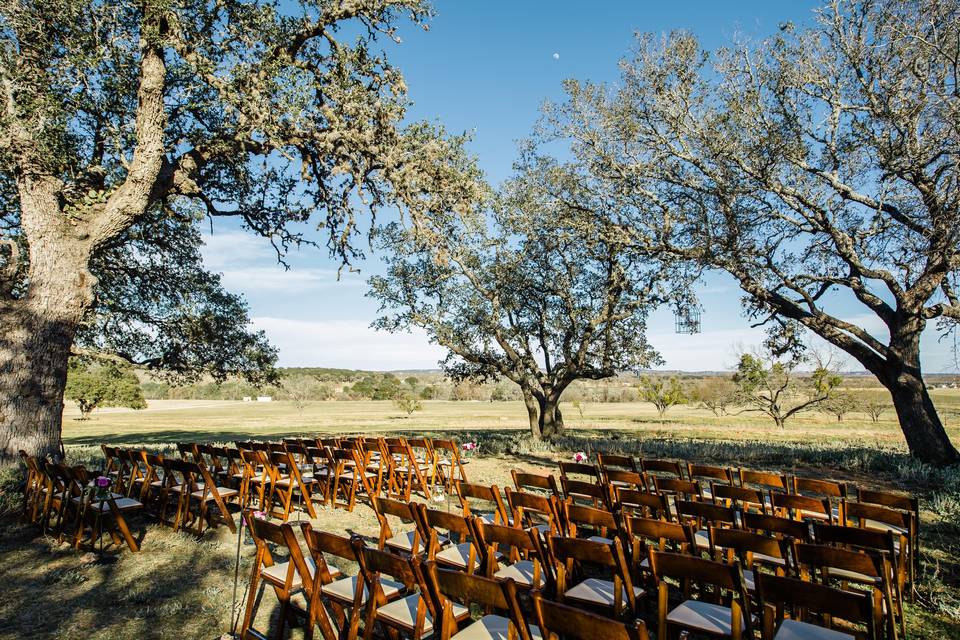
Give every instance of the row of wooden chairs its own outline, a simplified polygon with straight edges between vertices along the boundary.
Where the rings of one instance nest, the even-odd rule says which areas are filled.
[[[435,620],[441,620],[439,636],[446,639],[468,629],[470,602],[482,604],[488,614],[476,621],[492,637],[506,637],[509,623],[516,638],[556,632],[568,637],[586,637],[590,629],[610,629],[611,637],[646,637],[646,625],[639,618],[644,603],[656,597],[656,623],[660,639],[682,630],[748,639],[758,627],[764,638],[774,639],[777,627],[794,631],[807,628],[804,616],[821,614],[861,624],[865,637],[879,637],[877,609],[889,605],[890,600],[829,586],[829,572],[841,555],[867,557],[863,554],[828,545],[793,543],[803,570],[791,577],[786,562],[775,571],[751,573],[749,582],[741,560],[728,562],[691,553],[696,547],[689,527],[679,545],[669,545],[670,529],[681,525],[637,517],[629,521],[639,534],[632,545],[645,551],[630,553],[617,537],[606,539],[544,534],[541,529],[491,524],[478,517],[466,518],[410,502],[406,517],[417,524],[414,533],[423,543],[406,552],[382,537],[376,546],[302,525],[311,563],[305,560],[292,526],[258,522],[251,524],[258,549],[243,630],[252,622],[257,587],[272,585],[282,604],[281,620],[292,620],[290,595],[299,589],[305,590],[309,635],[318,625],[325,638],[357,638],[361,622],[367,639],[378,626],[418,638],[434,631]],[[711,547],[735,548],[734,532],[710,528]],[[344,576],[329,560],[359,564],[358,576]],[[277,564],[269,545],[286,547],[291,560]],[[629,556],[644,557],[646,575],[640,575],[630,567]],[[548,621],[538,606],[567,614]],[[395,505],[379,500],[378,508],[392,516]],[[753,535],[782,548],[786,540]],[[676,583],[682,587],[682,597],[673,597]],[[499,610],[498,618],[488,618],[491,609]],[[505,631],[494,636],[492,628]]]
[[[139,542],[132,534],[127,521],[128,516],[143,509],[143,503],[114,491],[112,486],[97,486],[98,475],[90,472],[84,466],[70,466],[31,456],[21,450],[20,457],[27,471],[24,493],[23,513],[26,519],[40,527],[43,532],[52,534],[59,541],[68,542],[77,549],[87,539],[92,547],[106,533],[115,545],[125,544],[133,551],[139,551]]]

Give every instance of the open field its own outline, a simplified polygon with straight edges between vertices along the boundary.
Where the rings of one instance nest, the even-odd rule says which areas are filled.
[[[511,468],[554,470],[557,459],[569,459],[572,451],[606,451],[755,467],[844,480],[863,486],[913,491],[922,497],[922,549],[918,604],[907,607],[909,638],[933,639],[960,638],[960,474],[936,472],[908,460],[892,412],[876,425],[859,415],[839,423],[824,414],[806,414],[781,433],[761,416],[749,414],[719,418],[693,407],[676,407],[661,421],[650,405],[639,403],[586,404],[583,419],[574,406],[564,406],[569,433],[551,443],[531,443],[525,434],[525,412],[520,402],[424,402],[424,410],[407,419],[389,402],[314,402],[300,410],[291,402],[259,403],[192,401],[152,401],[145,411],[98,410],[92,421],[75,421],[76,411],[70,406],[64,434],[71,462],[97,465],[100,442],[135,444],[169,452],[173,443],[186,440],[228,442],[240,438],[276,438],[284,434],[327,432],[452,432],[456,438],[479,440],[481,455],[467,466],[471,481],[507,485]],[[108,550],[102,555],[76,552],[9,518],[0,520],[0,581],[5,586],[0,601],[0,638],[164,638],[213,640],[231,628],[237,540],[224,526],[208,533],[201,539],[141,520],[135,527],[144,536],[142,553]],[[378,529],[371,508],[361,503],[353,513],[321,509],[314,526],[373,537]],[[954,412],[960,407],[960,391],[934,392],[954,438],[960,439]],[[236,602],[240,605],[253,553],[252,543],[240,544],[240,570]],[[276,611],[273,594],[266,593],[260,613],[260,629]]]
[[[151,400],[147,410],[111,409],[97,410],[90,421],[78,421],[79,413],[71,403],[65,411],[64,434],[65,444],[136,443],[150,444],[183,441],[229,441],[240,438],[273,437],[310,432],[363,432],[437,430],[522,430],[527,429],[526,412],[522,402],[452,401],[423,401],[424,409],[408,417],[389,401],[339,401],[307,402],[300,408],[288,400],[265,403],[212,400]],[[781,442],[816,442],[826,445],[858,445],[902,449],[904,440],[892,409],[883,414],[879,422],[873,423],[863,414],[851,414],[838,423],[834,417],[818,412],[802,414],[792,420],[784,430],[777,429],[768,418],[755,412],[715,417],[710,411],[687,405],[675,406],[661,419],[650,403],[582,403],[583,416],[569,403],[561,404],[568,429],[613,429],[636,432],[641,437],[744,439]],[[935,390],[931,391],[952,438],[960,441],[960,390]],[[857,390],[857,394],[882,396],[886,391],[879,389]]]

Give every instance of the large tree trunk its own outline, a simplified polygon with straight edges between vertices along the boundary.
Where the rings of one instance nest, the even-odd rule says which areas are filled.
[[[31,455],[62,456],[61,426],[68,360],[78,324],[92,303],[93,278],[87,270],[88,248],[85,243],[74,238],[60,236],[36,238],[30,248],[29,290],[24,297],[0,306],[0,452],[0,458],[9,459],[22,449]]]
[[[541,432],[544,437],[548,438],[561,433],[564,428],[563,418],[559,406],[559,399],[551,396],[547,396],[540,402],[540,416]]]
[[[899,421],[911,454],[923,462],[938,466],[944,466],[960,462],[960,455],[949,439],[922,378],[919,351],[920,332],[916,331],[891,342],[899,359],[891,359],[885,374],[878,377],[890,392]]]
[[[541,439],[541,427],[539,419],[539,403],[530,390],[522,387],[522,392],[525,404],[528,414],[528,420],[531,433],[531,437],[535,440]]]

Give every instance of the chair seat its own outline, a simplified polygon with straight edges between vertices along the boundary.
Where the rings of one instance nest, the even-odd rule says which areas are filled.
[[[804,510],[799,510],[799,513],[802,519],[813,519],[823,521],[828,521],[831,519],[831,515],[820,512]]]
[[[705,530],[700,530],[696,531],[695,536],[695,543],[698,548],[708,549],[710,545],[709,540],[709,533]]]
[[[510,620],[506,617],[490,614],[483,617],[452,636],[452,639],[461,640],[508,640],[509,634]],[[538,626],[534,625],[527,625],[531,638],[542,639],[542,635]]]
[[[463,569],[467,568],[473,546],[471,542],[464,542],[455,545],[451,545],[442,551],[436,553],[436,560],[440,563],[450,565]],[[477,563],[477,556],[474,552],[474,563]]]
[[[759,563],[778,566],[782,567],[786,566],[786,559],[755,552],[752,556],[754,563]]]
[[[747,591],[753,593],[756,589],[755,574],[753,570],[743,569],[742,572],[745,586]]]
[[[124,497],[114,499],[114,501],[119,511],[129,511],[138,509],[144,506],[136,499]],[[102,501],[95,499],[90,503],[89,508],[105,513],[110,511],[110,505],[108,501],[104,500]],[[79,497],[75,497],[73,502],[79,502]]]
[[[385,546],[398,550],[408,552],[414,552],[413,548],[413,540],[416,535],[415,531],[408,532],[399,534],[385,541]],[[418,548],[415,552],[419,553],[425,546],[424,541],[418,538]],[[450,542],[447,538],[440,536],[437,542],[442,546]]]
[[[426,610],[427,606],[425,602],[421,602],[421,594],[413,594],[394,601],[378,608],[375,617],[406,629],[413,629],[416,621],[418,604]],[[453,613],[456,620],[462,620],[470,615],[469,609],[453,602]],[[422,630],[422,635],[427,636],[433,629],[433,619],[427,610]]]
[[[607,537],[596,535],[587,538],[588,542],[589,541],[597,542],[605,544],[612,544],[613,540]]]
[[[610,606],[614,606],[614,582],[595,578],[589,578],[563,593],[565,598],[586,603]],[[641,598],[645,592],[641,587],[633,587],[635,598]],[[626,602],[627,590],[623,587],[622,602]]]
[[[222,499],[230,498],[238,494],[239,490],[228,488],[218,487],[217,492]],[[203,499],[207,501],[215,500],[211,492],[207,492],[204,496],[204,490],[192,492],[191,497],[198,499]]]
[[[785,619],[774,637],[774,640],[853,640],[855,636],[845,633],[804,622],[789,619]]]
[[[882,585],[883,581],[881,577],[872,576],[867,574],[836,568],[828,568],[830,577],[843,580],[847,580],[859,583],[873,585]]]
[[[544,583],[543,571],[540,572],[536,585],[533,584],[534,578],[534,562],[529,560],[521,560],[511,565],[504,566],[494,573],[494,578],[501,580],[513,579],[515,583],[521,586],[540,588]]]
[[[667,614],[668,623],[717,635],[730,635],[732,631],[732,610],[728,607],[695,600],[687,600]]]
[[[904,535],[908,535],[908,529],[891,524],[869,519],[864,519],[864,527],[870,529],[882,531],[892,531]]]
[[[334,581],[321,587],[321,593],[333,599],[345,604],[353,604],[358,581],[358,576],[349,576]],[[404,585],[381,577],[380,583],[386,598],[390,599],[404,589]],[[368,597],[368,590],[364,585],[360,604],[365,604]]]
[[[180,484],[171,488],[171,491],[178,493],[182,493],[186,490],[184,485]],[[205,487],[204,483],[196,483],[195,485],[199,491]]]
[[[290,561],[279,563],[263,568],[261,575],[264,579],[279,585],[284,585],[290,566]],[[302,578],[294,567],[290,590],[300,589],[302,586]],[[311,558],[305,558],[307,563],[308,569],[312,578],[317,567]]]

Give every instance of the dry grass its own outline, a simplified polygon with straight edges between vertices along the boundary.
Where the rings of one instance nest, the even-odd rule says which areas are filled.
[[[86,461],[100,456],[94,445],[104,441],[161,448],[179,440],[228,442],[240,438],[269,438],[305,432],[332,431],[372,433],[386,431],[432,432],[453,429],[461,440],[477,438],[485,455],[469,463],[470,480],[506,485],[510,468],[550,468],[576,450],[600,450],[736,464],[843,479],[865,485],[913,490],[923,495],[923,564],[920,605],[907,607],[911,638],[960,637],[960,518],[950,516],[952,494],[939,493],[947,478],[904,457],[898,428],[891,420],[876,425],[854,419],[838,425],[822,414],[811,416],[780,433],[759,419],[740,416],[715,419],[706,412],[684,407],[668,415],[670,422],[659,422],[647,404],[587,405],[582,421],[573,407],[567,407],[568,426],[576,428],[554,444],[531,444],[524,435],[523,409],[519,403],[428,402],[424,411],[404,420],[390,403],[364,402],[313,403],[300,412],[290,403],[254,404],[171,400],[143,412],[106,411],[90,422],[68,422],[64,434],[73,460]],[[0,521],[0,638],[217,638],[231,628],[236,540],[224,526],[207,533],[202,540],[155,525],[138,523],[145,535],[141,554],[108,550],[100,557],[75,552],[37,534],[35,529],[9,520]],[[368,536],[376,535],[376,521],[368,505],[359,505],[354,512],[322,510],[314,526]],[[237,604],[241,603],[254,547],[243,542]],[[275,611],[272,593],[265,594],[258,623],[264,628]],[[939,400],[949,413],[960,396],[955,392]],[[960,515],[960,479],[956,479],[956,509]]]

